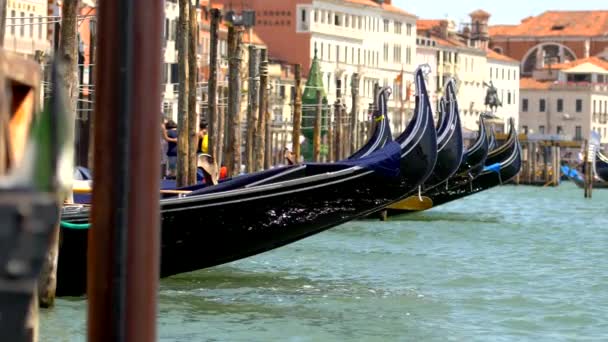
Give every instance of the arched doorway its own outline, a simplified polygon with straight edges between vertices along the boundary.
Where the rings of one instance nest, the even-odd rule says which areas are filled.
[[[549,43],[542,43],[535,46],[528,50],[528,51],[522,60],[521,65],[522,74],[531,74],[534,69],[542,67],[548,64],[562,63],[575,60],[576,56],[572,50],[563,44],[551,42]]]

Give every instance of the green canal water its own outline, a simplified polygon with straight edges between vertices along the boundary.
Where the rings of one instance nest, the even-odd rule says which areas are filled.
[[[584,200],[582,190],[567,183],[557,188],[520,187],[508,186],[495,189],[428,211],[385,223],[370,221],[349,223],[275,251],[223,266],[161,280],[158,321],[159,341],[500,341],[523,340],[550,341],[573,340],[608,340],[608,190],[595,190],[593,200]],[[56,308],[41,313],[41,341],[83,341],[85,337],[86,301],[82,298],[58,299]]]

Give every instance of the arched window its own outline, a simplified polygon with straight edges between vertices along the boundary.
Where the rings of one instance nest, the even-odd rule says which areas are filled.
[[[572,61],[576,59],[576,56],[572,50],[566,46],[558,43],[542,43],[533,47],[527,52],[522,61],[522,74],[529,74],[537,68],[541,68],[549,64],[563,63],[568,61]]]

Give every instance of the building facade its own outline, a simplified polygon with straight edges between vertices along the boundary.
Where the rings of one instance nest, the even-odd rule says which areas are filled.
[[[608,54],[608,37],[605,32],[608,25],[608,11],[548,11],[539,15],[523,19],[519,25],[503,25],[491,26],[489,30],[490,38],[490,48],[500,53],[520,61],[522,75],[531,76],[535,69],[541,68],[549,64],[561,63],[587,57]]]
[[[535,70],[534,77],[522,78],[520,82],[521,86],[520,121],[521,130],[525,133],[535,133],[562,136],[569,140],[579,140],[587,139],[591,131],[599,132],[603,144],[608,143],[608,62],[595,57],[585,58],[574,62],[554,65],[551,69]]]
[[[6,23],[4,42],[4,49],[11,51],[30,57],[34,57],[37,51],[48,53],[49,45],[47,37],[48,0],[7,0]]]
[[[328,96],[330,104],[339,99],[350,107],[352,74],[359,73],[359,120],[367,120],[368,104],[373,101],[374,84],[390,86],[394,87],[393,96],[389,103],[389,111],[395,114],[392,121],[396,130],[403,126],[406,111],[404,89],[407,79],[412,79],[411,75],[415,67],[416,21],[414,16],[392,5],[390,0],[379,1],[371,0],[288,0],[272,2],[261,0],[250,0],[244,9],[234,2],[235,10],[252,9],[256,11],[256,22],[255,31],[267,45],[271,56],[289,63],[299,63],[305,72],[309,70],[312,59],[317,54]],[[405,77],[397,78],[403,70]],[[223,5],[233,2],[226,0]]]
[[[487,50],[487,61],[486,63],[487,83],[496,87],[502,106],[498,107],[495,114],[503,121],[503,128],[507,128],[509,118],[515,119],[516,127],[519,127],[519,110],[520,84],[519,80],[520,76],[520,66],[518,61],[503,55],[499,54],[492,50]]]

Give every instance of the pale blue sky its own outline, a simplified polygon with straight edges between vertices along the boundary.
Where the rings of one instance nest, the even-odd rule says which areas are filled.
[[[477,9],[483,9],[491,14],[490,21],[490,25],[501,24],[515,24],[519,23],[521,19],[531,15],[537,15],[547,10],[594,10],[601,9],[608,10],[608,1],[604,0],[490,0],[393,0],[393,4],[407,11],[416,15],[422,19],[442,19],[448,17],[453,20],[458,24],[467,20],[469,13]]]

